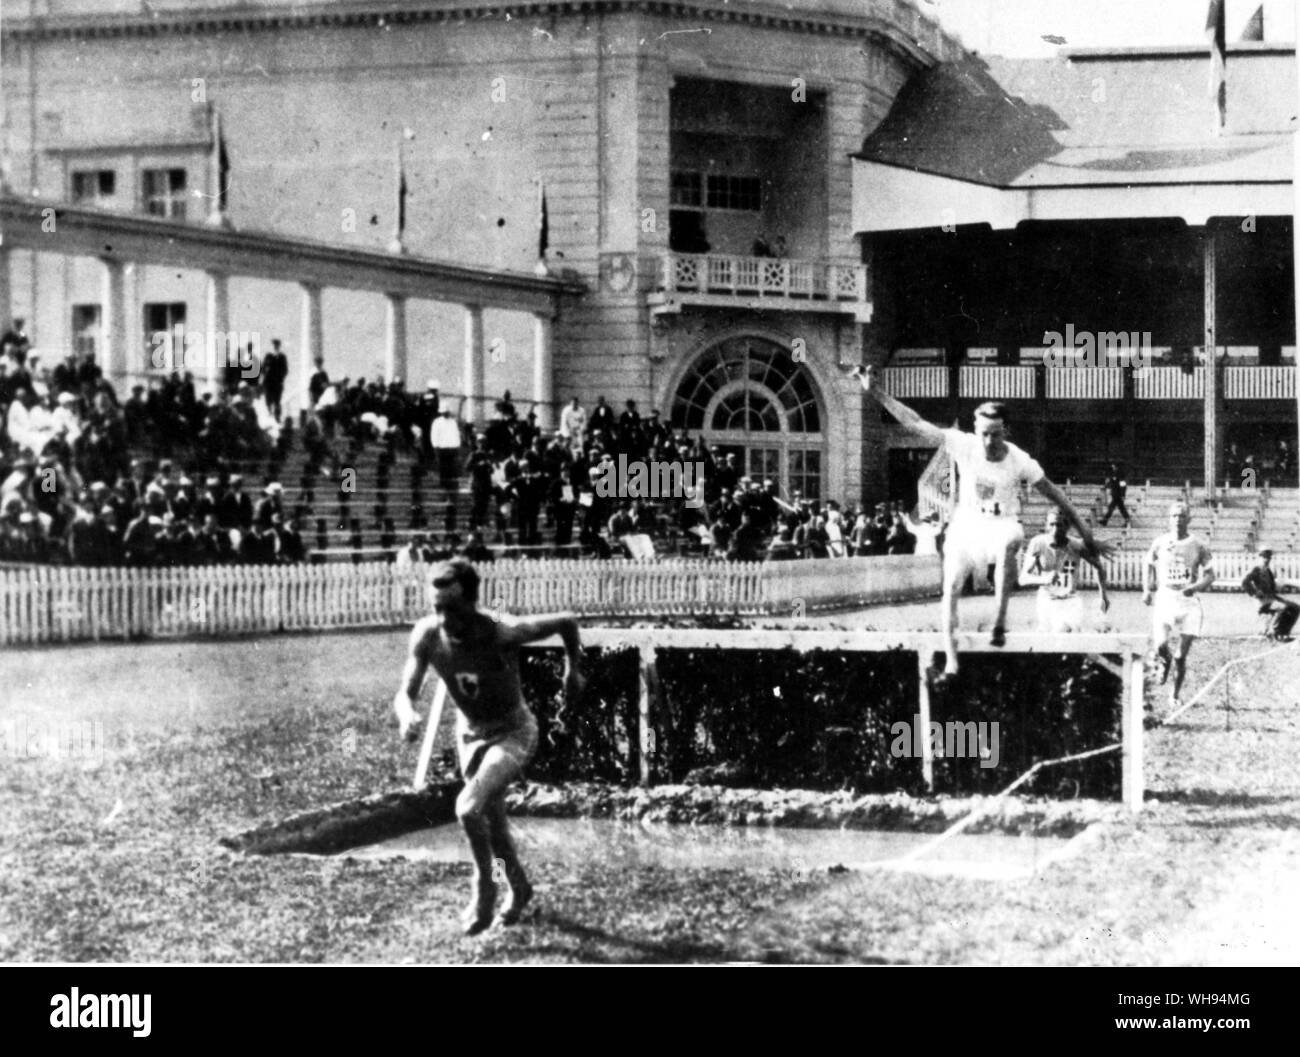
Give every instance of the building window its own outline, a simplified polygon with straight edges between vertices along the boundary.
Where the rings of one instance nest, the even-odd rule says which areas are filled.
[[[94,207],[101,206],[115,195],[116,174],[114,170],[92,170],[71,172],[71,199],[74,204]]]
[[[736,455],[739,466],[753,478],[776,480],[787,498],[798,492],[807,498],[821,498],[824,443],[820,425],[821,409],[811,376],[804,366],[795,363],[788,349],[762,338],[737,338],[715,345],[698,358],[678,387],[672,409],[672,428],[699,433],[710,446]]]
[[[711,209],[718,209],[755,212],[762,212],[762,182],[759,177],[739,176],[724,174],[710,174],[707,181],[707,206]]]
[[[102,319],[101,306],[97,304],[81,304],[71,306],[73,349],[77,356],[96,355]]]
[[[186,214],[186,197],[187,175],[185,168],[170,168],[166,169],[148,169],[143,171],[143,195],[145,211],[150,215],[172,219],[183,220]]]
[[[182,361],[181,354],[184,349],[184,334],[187,307],[185,302],[168,303],[147,303],[143,305],[143,328],[145,348],[145,362],[148,368],[166,372],[177,368]],[[155,355],[155,350],[172,348],[174,354],[169,363],[159,355]],[[171,342],[167,342],[167,335],[171,335]]]
[[[700,207],[704,205],[702,189],[703,183],[701,172],[675,171],[671,173],[671,205],[678,206]]]

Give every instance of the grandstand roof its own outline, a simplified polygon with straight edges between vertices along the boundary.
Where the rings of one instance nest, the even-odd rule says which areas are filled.
[[[1222,197],[1192,210],[1201,214],[1288,213],[1294,158],[1296,67],[1294,46],[1239,44],[1227,53],[1227,127],[1216,135],[1209,82],[1209,56],[1206,48],[1078,49],[1047,59],[1012,59],[978,55],[916,71],[885,119],[867,138],[856,158],[869,165],[872,180],[886,167],[1001,191],[1033,192],[1039,198],[1014,202],[982,196],[966,202],[974,216],[957,221],[1011,222],[1061,214],[1088,217],[1136,214],[1117,196],[1165,186],[1187,203],[1186,189],[1218,187],[1234,191],[1235,208],[1225,208]],[[1155,213],[1148,195],[1137,215],[1185,215],[1185,207],[1170,211],[1168,194]],[[929,212],[914,225],[904,216],[892,216],[892,227],[936,226]],[[1040,192],[1085,190],[1092,194],[1044,196]],[[864,216],[857,230],[885,230]],[[1271,186],[1273,191],[1246,195],[1241,190]],[[943,193],[933,184],[923,198]]]

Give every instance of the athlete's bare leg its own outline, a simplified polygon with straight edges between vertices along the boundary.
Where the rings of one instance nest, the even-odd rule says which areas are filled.
[[[953,676],[957,674],[959,665],[956,641],[956,629],[958,625],[958,603],[963,583],[970,570],[957,563],[945,563],[944,571],[942,613],[942,630],[945,646],[945,662],[944,675]]]
[[[1178,703],[1181,699],[1181,691],[1185,676],[1185,666],[1187,656],[1195,636],[1185,635],[1180,636],[1178,651],[1173,661],[1174,681],[1172,692],[1172,700]]]
[[[533,890],[519,859],[516,847],[510,831],[506,812],[504,794],[495,798],[487,811],[492,850],[495,858],[501,864],[509,890],[509,895],[500,915],[500,922],[508,925],[517,922],[521,912],[531,899]]]
[[[1005,629],[1010,593],[1010,582],[1014,574],[1016,554],[1020,544],[1018,540],[1007,544],[1004,550],[999,554],[995,572],[995,588],[997,615],[991,638],[991,643],[997,647],[1005,644]]]
[[[470,903],[463,915],[466,934],[474,935],[491,925],[496,897],[496,887],[493,877],[493,849],[491,811],[494,801],[504,798],[505,789],[521,772],[516,760],[496,745],[488,748],[473,775],[467,777],[465,785],[457,799],[456,812],[469,842],[474,863],[473,891]]]

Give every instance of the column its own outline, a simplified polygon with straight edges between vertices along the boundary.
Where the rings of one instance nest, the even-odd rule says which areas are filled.
[[[1204,482],[1207,499],[1213,497],[1217,474],[1219,447],[1217,406],[1218,398],[1216,295],[1216,240],[1214,232],[1207,226],[1203,235],[1204,315]]]
[[[462,387],[466,398],[463,410],[463,419],[479,427],[484,419],[485,364],[482,305],[465,305],[465,338]]]
[[[12,322],[12,314],[10,272],[10,255],[8,249],[0,244],[0,326],[8,329]],[[31,324],[35,327],[35,319]]]
[[[309,392],[309,382],[316,369],[315,360],[323,355],[322,288],[317,284],[301,283],[301,324],[299,340],[298,396],[300,409],[306,412],[311,406]]]
[[[202,377],[214,392],[220,389],[223,377],[222,370],[233,358],[236,363],[241,351],[237,348],[238,338],[234,337],[234,347],[230,346],[227,339],[231,337],[229,321],[229,280],[226,274],[208,270],[206,274],[207,284],[205,325],[207,330],[203,346]],[[198,376],[200,372],[190,357],[184,364],[184,368]]]
[[[386,310],[385,380],[389,382],[396,380],[407,381],[407,328],[406,299],[403,295],[385,294]]]
[[[534,315],[533,384],[533,399],[536,404],[537,424],[540,430],[553,430],[555,426],[553,352],[553,324],[549,314],[538,313]]]
[[[98,363],[105,378],[111,381],[121,381],[126,369],[125,353],[126,331],[125,265],[120,259],[101,258],[103,269],[101,303],[101,322],[103,335],[102,350]]]

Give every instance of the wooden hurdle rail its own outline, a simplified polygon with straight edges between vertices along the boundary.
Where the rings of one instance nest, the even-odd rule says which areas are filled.
[[[655,660],[658,649],[731,649],[866,652],[906,651],[917,653],[919,722],[924,726],[930,722],[931,704],[926,670],[935,654],[943,651],[943,639],[938,633],[910,632],[873,632],[839,629],[689,629],[636,627],[622,628],[601,627],[582,629],[583,645],[611,649],[637,649],[639,657],[638,735],[641,785],[650,785],[652,753],[652,709],[656,708],[660,692]],[[1010,633],[1003,648],[990,646],[986,635],[958,634],[958,646],[961,653],[1036,654],[1080,654],[1098,657],[1122,678],[1122,801],[1131,812],[1141,811],[1144,794],[1143,747],[1145,636],[1134,633],[1048,634]],[[928,739],[922,739],[924,781],[932,788],[934,779],[933,749]]]
[[[426,587],[430,566],[375,563],[348,564],[174,568],[90,568],[34,566],[0,569],[0,644],[26,644],[159,637],[193,637],[408,625],[430,612]],[[801,617],[814,611],[937,596],[941,577],[937,558],[892,557],[759,563],[735,563],[682,559],[648,562],[579,560],[503,561],[481,565],[480,603],[485,609],[518,614],[570,609],[584,615],[639,617],[691,615]]]

